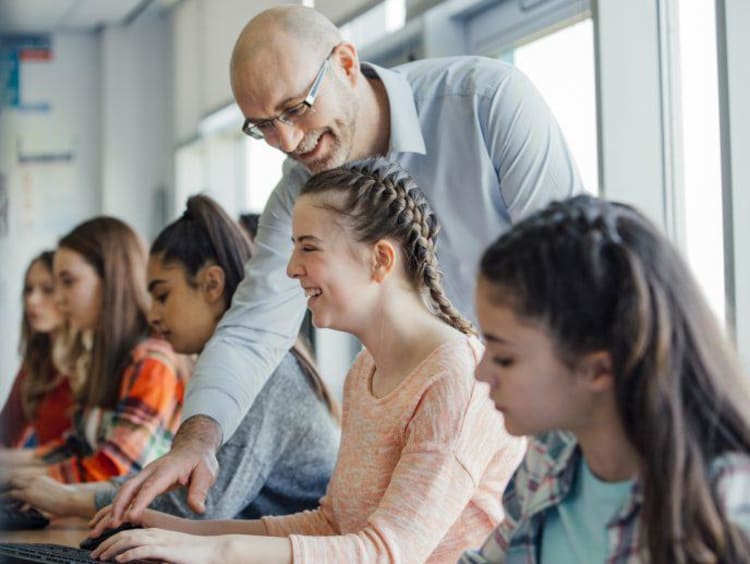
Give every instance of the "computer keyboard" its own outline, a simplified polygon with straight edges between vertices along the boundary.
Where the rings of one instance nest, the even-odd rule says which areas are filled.
[[[0,563],[10,563],[34,562],[60,564],[82,564],[94,563],[101,564],[102,560],[94,560],[90,558],[90,551],[62,545],[29,543],[0,543]],[[154,561],[140,560],[132,560],[131,563],[152,564]],[[115,562],[115,560],[108,561]]]
[[[32,508],[23,509],[23,503],[19,501],[8,498],[2,498],[0,501],[0,530],[8,531],[34,529],[44,528],[49,524],[49,520],[38,511]]]

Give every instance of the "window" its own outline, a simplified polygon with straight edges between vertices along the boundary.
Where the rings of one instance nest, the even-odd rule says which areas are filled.
[[[678,21],[682,118],[685,242],[687,259],[704,291],[713,310],[723,320],[725,315],[724,264],[721,162],[720,146],[715,10],[714,2],[695,2],[691,0],[678,0]]]
[[[244,211],[256,213],[262,212],[271,193],[282,176],[282,164],[286,156],[283,152],[270,146],[266,142],[245,137],[244,142],[244,160],[245,190]]]
[[[175,190],[172,210],[167,211],[168,217],[178,216],[184,209],[186,201],[189,196],[203,191],[206,187],[205,176],[204,152],[201,140],[182,146],[176,151],[175,162]]]

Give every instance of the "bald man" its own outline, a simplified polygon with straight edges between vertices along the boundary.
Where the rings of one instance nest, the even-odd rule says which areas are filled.
[[[272,194],[260,220],[256,252],[229,310],[202,354],[189,387],[183,412],[186,419],[169,454],[146,468],[122,488],[113,508],[116,524],[129,506],[129,516],[135,519],[156,495],[174,484],[189,485],[189,501],[194,509],[202,513],[204,497],[216,474],[215,450],[231,435],[298,332],[305,309],[305,298],[298,283],[286,277],[285,268],[291,252],[291,213],[296,196],[310,174],[339,166],[350,160],[381,154],[401,164],[415,178],[440,219],[439,259],[445,274],[445,290],[455,305],[472,319],[476,267],[482,250],[514,222],[554,200],[566,198],[581,190],[580,178],[557,123],[536,90],[517,69],[498,61],[475,56],[417,61],[389,70],[359,61],[355,46],[344,41],[332,22],[309,7],[279,7],[261,13],[244,28],[234,48],[231,63],[231,84],[236,101],[246,118],[242,131],[288,154],[282,178]]]

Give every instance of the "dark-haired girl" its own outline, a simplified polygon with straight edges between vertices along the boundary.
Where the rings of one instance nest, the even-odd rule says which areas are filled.
[[[119,533],[106,541],[92,554],[105,559],[122,552],[121,559],[155,558],[181,562],[357,562],[444,562],[454,560],[476,539],[484,537],[502,517],[499,496],[522,455],[524,442],[505,435],[502,420],[489,399],[487,386],[475,381],[473,374],[482,349],[469,324],[444,296],[437,267],[436,246],[437,222],[422,193],[404,171],[382,159],[363,161],[312,176],[293,207],[293,251],[287,273],[299,281],[315,325],[349,332],[359,338],[365,346],[349,371],[344,388],[342,439],[339,458],[325,497],[315,511],[251,521],[191,522],[146,510],[142,524],[173,531],[148,530]],[[111,512],[100,513],[96,532],[110,523]]]
[[[23,299],[23,313],[20,350],[23,363],[0,416],[0,444],[5,447],[21,447],[42,444],[60,438],[71,425],[74,399],[68,376],[54,357],[54,351],[64,345],[65,335],[64,317],[54,300],[53,251],[45,251],[31,261],[24,276]]]
[[[507,430],[514,435],[534,435],[525,458],[503,496],[507,516],[478,552],[467,553],[461,561],[466,564],[548,562],[660,563],[750,563],[750,396],[747,377],[740,373],[736,358],[683,260],[669,242],[644,216],[627,206],[582,196],[553,205],[521,222],[489,248],[482,259],[477,292],[477,312],[488,346],[477,376],[490,384],[497,408],[504,414]]]
[[[71,326],[83,333],[86,378],[78,395],[73,429],[64,440],[38,449],[35,457],[46,464],[17,471],[15,477],[45,473],[60,481],[70,483],[99,481],[136,471],[168,450],[173,434],[178,427],[185,383],[170,345],[165,340],[151,338],[147,315],[149,301],[145,283],[146,251],[141,239],[122,221],[109,217],[97,217],[79,225],[61,239],[54,257],[54,269],[58,304]]]
[[[283,360],[267,382],[235,433],[218,451],[219,474],[207,497],[203,519],[237,518],[256,518],[266,515],[280,515],[315,508],[327,485],[335,463],[340,435],[338,409],[302,345],[298,343]],[[204,195],[189,198],[184,215],[163,230],[152,245],[147,271],[148,287],[153,299],[149,317],[153,327],[167,339],[178,353],[199,354],[209,339],[220,318],[229,306],[233,293],[243,276],[243,265],[250,257],[250,243],[238,225],[212,200]],[[115,492],[110,483],[69,487],[41,478],[16,480],[11,495],[54,515],[75,515],[89,517],[113,500]],[[180,489],[163,494],[151,504],[151,508],[182,517],[196,516],[187,504],[186,490]]]

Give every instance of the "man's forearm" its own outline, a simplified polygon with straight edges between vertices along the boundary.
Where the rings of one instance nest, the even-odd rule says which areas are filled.
[[[218,423],[210,417],[203,415],[195,415],[183,422],[174,438],[172,448],[174,451],[182,448],[193,449],[210,450],[215,453],[222,444],[222,432]]]

